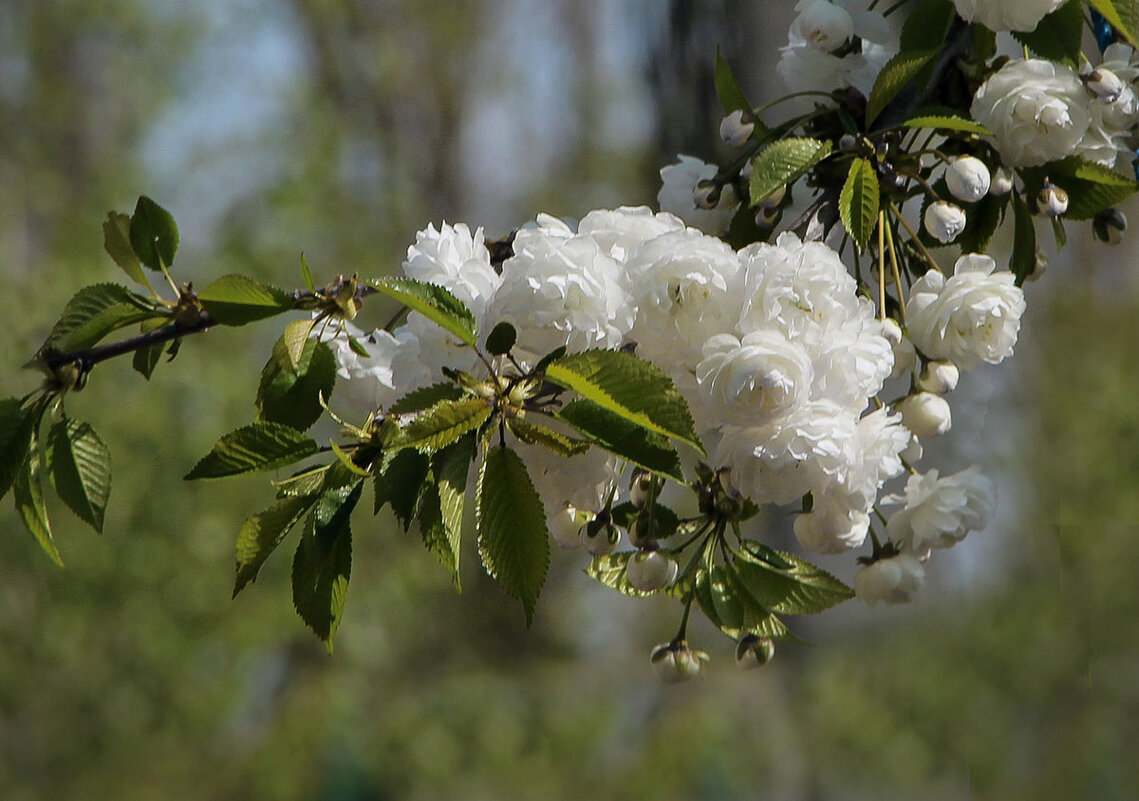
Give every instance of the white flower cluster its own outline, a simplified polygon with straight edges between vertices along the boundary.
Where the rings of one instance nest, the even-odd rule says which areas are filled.
[[[782,48],[777,70],[791,92],[813,91],[830,92],[842,87],[853,87],[868,96],[881,69],[897,52],[897,37],[884,16],[879,12],[866,10],[866,3],[853,0],[798,0],[795,8],[798,14],[791,26],[788,44]]]

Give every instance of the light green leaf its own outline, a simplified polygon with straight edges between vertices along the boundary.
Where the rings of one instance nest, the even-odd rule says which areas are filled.
[[[475,447],[475,436],[468,435],[454,445],[436,454],[432,460],[432,480],[425,489],[419,512],[419,523],[425,546],[449,572],[456,589],[461,591],[459,564],[464,503],[467,478]]]
[[[19,398],[7,398],[0,401],[0,498],[6,495],[23,466],[28,457],[33,435],[38,423],[38,419],[32,410],[23,408]]]
[[[236,545],[235,583],[233,593],[233,598],[250,582],[255,581],[260,568],[293,527],[313,506],[318,499],[313,496],[292,496],[283,499],[245,521],[238,535]]]
[[[902,29],[899,53],[882,68],[872,88],[867,107],[866,122],[868,127],[910,81],[917,78],[919,84],[928,83],[928,77],[923,80],[921,74],[942,51],[955,16],[954,6],[947,0],[918,0],[909,5],[909,13]]]
[[[121,285],[113,284],[96,284],[82,288],[69,300],[43,345],[64,352],[92,346],[113,330],[157,316],[142,298]]]
[[[759,604],[775,613],[801,615],[816,614],[853,597],[855,593],[845,584],[813,564],[789,553],[777,552],[755,541],[744,541],[740,550],[735,552],[734,569],[741,583]]]
[[[771,611],[766,609],[744,590],[731,567],[718,565],[701,571],[695,576],[694,595],[705,615],[729,638],[736,640],[749,633],[778,640],[793,639],[792,635],[786,627]]]
[[[406,532],[414,518],[423,494],[429,484],[430,470],[430,460],[428,456],[414,449],[409,448],[398,451],[375,477],[374,510],[377,514],[384,505],[390,503],[394,514]]]
[[[369,280],[367,284],[377,290],[397,300],[411,309],[420,313],[455,336],[468,345],[473,346],[477,341],[477,322],[468,308],[445,288],[400,276],[390,276],[382,278]]]
[[[916,129],[926,128],[943,130],[956,131],[981,135],[992,136],[991,132],[984,126],[970,119],[951,115],[926,114],[913,117],[901,123],[901,127]]]
[[[695,431],[694,424],[686,402],[665,373],[649,362],[622,351],[593,350],[568,355],[551,362],[546,369],[546,380],[577,393],[582,397],[650,432],[684,441],[703,454],[703,447]]]
[[[219,278],[198,294],[198,299],[216,323],[229,326],[239,326],[295,309],[295,302],[288,294],[277,288],[257,282],[243,275],[229,274]]]
[[[50,453],[50,472],[56,491],[69,508],[82,520],[90,525],[98,532],[102,531],[105,510],[111,487],[111,458],[109,450],[89,424],[68,418],[58,421],[49,431],[47,446]]]
[[[656,590],[648,592],[637,589],[627,579],[627,569],[629,560],[637,551],[621,551],[606,555],[594,557],[586,571],[588,575],[610,588],[630,597],[639,598],[646,598],[658,593]]]
[[[725,115],[737,110],[751,111],[752,107],[738,84],[730,67],[721,54],[719,46],[717,46],[716,52],[715,75],[715,88],[718,99]]]
[[[874,165],[870,160],[863,158],[855,158],[851,163],[847,178],[841,191],[839,203],[840,216],[844,225],[860,251],[865,250],[878,223],[880,192],[878,179]]]
[[[314,495],[320,491],[324,483],[330,465],[325,464],[309,467],[285,479],[277,480],[271,482],[276,489],[278,498]]]
[[[492,414],[492,408],[484,399],[468,397],[457,401],[443,400],[424,411],[402,428],[394,443],[393,447],[412,447],[426,453],[432,453],[456,442],[464,435],[479,428]]]
[[[131,219],[128,215],[116,212],[109,212],[107,219],[103,224],[104,240],[104,249],[121,269],[131,278],[151,290],[149,282],[141,267],[137,256],[130,242],[130,227]]]
[[[315,292],[315,286],[311,272],[305,254],[302,252],[300,257],[301,271],[305,285],[309,292]]]
[[[393,404],[387,411],[391,414],[409,414],[423,411],[445,400],[455,401],[463,396],[462,389],[450,382],[440,382],[414,391],[405,395]]]
[[[591,401],[579,400],[570,403],[558,413],[558,418],[571,425],[591,442],[648,470],[668,476],[678,481],[683,481],[683,474],[678,453],[665,437],[654,433]]]
[[[346,498],[338,493],[327,493],[321,497],[307,523],[293,561],[292,572],[292,585],[294,606],[301,618],[327,645],[330,653],[333,646],[333,639],[342,619],[351,570],[352,547],[350,521],[351,513],[361,496],[362,482],[357,482]]]
[[[533,424],[519,418],[514,418],[508,421],[507,426],[522,442],[529,444],[540,444],[560,455],[568,457],[586,452],[590,446],[589,442],[572,438],[545,427]]]
[[[170,213],[148,197],[140,196],[130,221],[129,238],[132,249],[142,263],[149,268],[156,271],[162,270],[162,264],[169,268],[174,262],[179,242],[179,235],[176,223]]]
[[[480,468],[476,490],[476,527],[480,556],[489,574],[503,585],[507,592],[522,602],[528,625],[532,622],[535,606],[545,579],[549,560],[549,540],[544,507],[519,456],[505,447],[495,447],[487,450]]]
[[[1115,28],[1121,32],[1132,45],[1139,43],[1139,0],[1088,0],[1090,5],[1102,14]]]
[[[63,562],[53,540],[50,524],[43,498],[40,460],[37,445],[33,437],[29,457],[18,474],[13,485],[13,491],[16,509],[27,528],[33,535],[42,548],[55,563],[62,567]]]
[[[274,346],[273,353],[262,372],[255,405],[260,420],[288,425],[299,430],[306,430],[322,415],[321,400],[330,396],[335,385],[337,365],[334,354],[326,344],[312,339],[304,339],[304,350],[298,363],[294,363],[286,340],[282,336]]]
[[[199,461],[185,478],[189,480],[222,477],[253,471],[271,470],[288,465],[312,455],[319,451],[316,442],[291,426],[265,422],[242,427],[222,437],[208,454]]]
[[[1036,236],[1033,218],[1024,200],[1019,194],[1014,192],[1012,199],[1014,218],[1014,237],[1013,250],[1010,262],[1010,268],[1016,277],[1019,285],[1035,270],[1036,262]]]
[[[1080,45],[1083,29],[1082,3],[1077,0],[1069,0],[1067,2],[1041,19],[1034,30],[1029,32],[1011,32],[1014,38],[1042,58],[1066,64],[1075,69],[1079,65]]]
[[[867,103],[866,120],[868,126],[874,122],[881,113],[906,85],[916,78],[923,69],[932,62],[941,52],[940,46],[922,50],[900,52],[893,57],[883,66],[876,79]]]
[[[759,152],[753,161],[749,189],[752,207],[784,187],[788,186],[831,153],[830,142],[807,138],[785,138],[772,143]]]

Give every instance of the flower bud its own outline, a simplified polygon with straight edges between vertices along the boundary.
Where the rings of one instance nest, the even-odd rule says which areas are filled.
[[[715,209],[719,203],[722,191],[722,185],[712,179],[703,179],[697,182],[693,191],[693,199],[696,208],[706,210]]]
[[[655,547],[657,536],[659,532],[659,525],[655,519],[643,513],[632,521],[629,527],[629,538],[632,545],[637,548]]]
[[[787,187],[784,183],[782,186],[760,201],[758,205],[761,208],[766,208],[771,209],[779,207],[786,196]]]
[[[722,140],[731,147],[739,147],[748,141],[755,129],[755,115],[749,110],[741,110],[737,109],[724,117],[721,121],[719,131]]]
[[[737,667],[744,670],[753,669],[766,664],[774,657],[775,649],[775,642],[769,638],[761,638],[753,634],[747,634],[738,641],[735,654]]]
[[[894,361],[890,378],[897,378],[912,370],[916,366],[917,360],[916,351],[911,341],[903,335],[902,329],[897,322],[889,317],[882,321],[883,327],[883,334],[890,343],[892,348]]]
[[[989,194],[995,196],[1002,196],[1007,194],[1012,191],[1013,183],[1011,172],[1005,168],[999,168],[992,178],[989,190]]]
[[[644,470],[637,469],[633,472],[632,477],[630,482],[629,499],[632,504],[638,508],[643,508],[648,501],[652,490],[652,474]]]
[[[1069,200],[1067,192],[1058,186],[1046,180],[1037,197],[1037,203],[1041,214],[1054,219],[1059,217],[1067,211],[1069,204]]]
[[[1045,253],[1038,248],[1036,251],[1032,269],[1024,278],[1024,282],[1034,282],[1041,278],[1047,270],[1049,262]]]
[[[596,517],[580,529],[580,539],[584,548],[593,556],[602,556],[611,553],[615,548],[620,538],[620,531],[612,522],[607,515],[596,515]]]
[[[880,601],[891,605],[913,601],[924,580],[924,567],[916,557],[908,554],[902,554],[891,558],[881,559],[863,568],[855,575],[854,582],[856,597],[873,607]]]
[[[882,328],[882,334],[893,347],[900,344],[903,339],[903,332],[898,322],[892,318],[885,318],[881,320]]]
[[[781,210],[777,207],[772,208],[760,207],[756,212],[754,217],[756,226],[762,230],[773,228],[776,224],[781,214]]]
[[[959,378],[959,369],[953,362],[940,360],[928,362],[923,369],[917,383],[919,389],[938,395],[942,395],[952,391],[957,385]]]
[[[1093,221],[1093,233],[1099,241],[1112,245],[1119,244],[1127,227],[1127,217],[1116,208],[1110,208],[1097,214]]]
[[[991,184],[991,176],[988,167],[978,158],[971,156],[964,156],[953,160],[945,169],[945,179],[948,190],[955,198],[967,202],[974,202],[980,200],[989,192]]]
[[[827,0],[810,0],[798,4],[799,13],[792,24],[791,31],[815,47],[825,52],[832,52],[842,46],[854,33],[854,23],[851,14],[845,9]]]
[[[859,138],[852,134],[844,134],[840,139],[838,144],[840,152],[847,154],[855,153],[858,149],[859,145]]]
[[[658,551],[636,551],[630,558],[627,565],[627,578],[633,587],[643,592],[653,592],[669,586],[675,581],[679,570],[677,562]]]
[[[690,649],[684,640],[680,640],[661,644],[653,648],[650,655],[650,663],[657,677],[666,684],[680,683],[700,675],[704,661],[709,660],[706,652]]]
[[[951,428],[951,416],[949,404],[941,396],[928,392],[919,392],[902,400],[897,407],[902,416],[902,422],[914,435],[922,439],[936,436],[946,433]]]
[[[1124,82],[1112,71],[1104,67],[1099,67],[1082,76],[1081,76],[1088,89],[1092,92],[1102,101],[1109,104],[1115,102],[1121,95],[1125,87]]]
[[[953,241],[964,229],[966,222],[965,211],[956,205],[945,201],[936,201],[927,207],[924,217],[924,227],[929,234],[943,244],[947,244]]]
[[[578,549],[582,547],[581,531],[584,525],[593,516],[589,512],[577,509],[571,505],[567,504],[549,516],[548,523],[550,533],[555,542],[563,549]]]

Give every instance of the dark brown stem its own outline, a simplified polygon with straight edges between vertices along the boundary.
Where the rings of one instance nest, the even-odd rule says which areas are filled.
[[[180,338],[187,335],[204,332],[216,323],[208,313],[202,312],[198,322],[188,326],[173,325],[104,345],[100,345],[85,349],[48,355],[43,360],[44,366],[53,371],[66,364],[76,364],[84,373],[99,362],[128,353],[140,350],[148,346]]]

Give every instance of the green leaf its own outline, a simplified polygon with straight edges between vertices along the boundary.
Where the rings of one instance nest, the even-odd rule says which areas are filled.
[[[486,342],[486,348],[491,355],[503,355],[509,352],[514,346],[517,340],[517,330],[511,323],[503,321],[495,325],[488,336]]]
[[[420,508],[419,519],[421,534],[426,547],[448,571],[457,590],[461,591],[459,560],[465,494],[468,473],[475,449],[475,436],[468,435],[454,445],[436,454],[432,461],[432,473],[433,483],[429,483],[424,493]]]
[[[6,495],[28,458],[33,435],[38,423],[38,419],[33,410],[23,408],[19,398],[7,398],[0,401],[0,498]]]
[[[216,323],[229,326],[238,326],[277,315],[295,308],[295,304],[290,295],[277,288],[257,282],[243,275],[229,274],[219,278],[197,295],[198,299]]]
[[[456,401],[444,400],[424,411],[402,428],[393,446],[415,448],[426,453],[434,452],[454,443],[467,433],[478,429],[492,414],[492,407],[483,399],[470,397]]]
[[[410,414],[423,411],[445,400],[455,401],[463,397],[463,392],[459,387],[450,382],[440,382],[408,393],[394,403],[388,410],[389,414]]]
[[[946,42],[950,27],[955,17],[955,7],[947,0],[919,0],[909,5],[909,13],[902,29],[899,52],[882,68],[872,88],[867,107],[866,122],[868,127],[910,81],[921,77],[920,73],[939,55]]]
[[[160,342],[138,349],[132,358],[132,367],[145,378],[149,380],[167,347],[168,342]]]
[[[684,481],[679,455],[665,437],[654,433],[591,401],[578,400],[570,403],[558,413],[558,418],[568,423],[593,443],[648,470],[668,476],[678,481]]]
[[[638,589],[629,582],[627,576],[627,569],[629,560],[637,551],[621,551],[606,555],[594,557],[587,569],[586,573],[606,586],[627,596],[637,598],[646,598],[656,594],[656,590],[647,592]]]
[[[753,161],[749,188],[752,207],[756,205],[775,192],[790,184],[831,153],[830,142],[807,138],[785,138],[772,143],[759,152]]]
[[[13,486],[13,491],[16,509],[27,528],[33,535],[42,548],[55,563],[62,567],[63,562],[53,540],[50,524],[43,498],[40,460],[37,445],[33,438],[28,458],[18,473]]]
[[[316,442],[291,426],[276,423],[264,422],[242,427],[222,437],[208,454],[199,461],[185,478],[189,480],[223,477],[253,471],[271,470],[288,465],[312,455],[319,451]]]
[[[405,449],[398,452],[375,478],[374,510],[377,514],[385,504],[390,503],[394,514],[406,532],[410,527],[411,521],[415,516],[420,500],[428,485],[430,472],[430,460],[428,456],[414,449]]]
[[[788,629],[772,612],[761,605],[748,593],[731,567],[726,565],[712,567],[697,574],[694,589],[695,598],[706,615],[726,636],[736,640],[749,633],[778,640],[795,639]]]
[[[695,431],[694,424],[686,402],[665,373],[649,362],[622,351],[592,350],[565,356],[550,363],[546,369],[546,380],[577,393],[583,398],[648,431],[686,442],[702,454],[704,450]]]
[[[1118,204],[1138,191],[1139,184],[1134,180],[1111,169],[1076,156],[1070,156],[1062,160],[1037,167],[1022,168],[1020,172],[1025,184],[1025,191],[1028,196],[1036,196],[1047,179],[1064,189],[1069,197],[1069,206],[1063,217],[1068,220],[1081,220],[1092,219],[1099,213]]]
[[[445,288],[400,276],[390,276],[368,281],[368,285],[418,312],[457,337],[466,344],[472,346],[477,342],[477,322],[468,308]]]
[[[1042,58],[1066,64],[1074,69],[1079,66],[1080,44],[1083,31],[1082,4],[1077,0],[1070,0],[1054,11],[1045,16],[1031,32],[1011,32],[1014,38]]]
[[[350,576],[352,550],[350,520],[351,514],[361,495],[362,482],[357,482],[346,498],[336,493],[325,493],[310,516],[294,558],[292,569],[292,585],[294,606],[301,618],[327,645],[331,653],[333,645],[333,639],[342,619]]]
[[[719,46],[717,46],[715,68],[715,88],[716,94],[725,115],[737,110],[751,111],[753,108],[740,88],[730,67],[721,54]]]
[[[289,532],[313,506],[317,499],[312,496],[295,496],[284,498],[261,512],[247,519],[243,524],[237,538],[236,547],[235,581],[233,598],[250,582],[255,581],[260,568]]]
[[[145,266],[156,271],[161,270],[163,265],[170,267],[174,262],[179,242],[179,235],[176,223],[170,213],[148,197],[140,196],[130,221],[129,232],[129,241],[134,252]]]
[[[735,552],[734,568],[738,578],[759,604],[775,613],[801,615],[816,614],[855,596],[853,590],[831,575],[811,563],[791,554],[775,551],[755,541],[744,541],[740,550]]]
[[[107,219],[103,224],[104,240],[104,249],[121,269],[132,279],[150,289],[150,284],[140,265],[138,258],[130,242],[130,230],[131,218],[125,214],[109,211]]]
[[[992,239],[1004,217],[1011,193],[1001,196],[987,194],[969,207],[966,226],[955,243],[960,248],[962,253],[982,253],[987,252]]]
[[[277,498],[314,495],[319,492],[324,484],[330,465],[325,464],[306,468],[287,478],[271,482],[277,490]]]
[[[901,127],[916,129],[924,128],[962,132],[988,136],[992,136],[991,132],[984,126],[970,119],[947,114],[943,115],[938,114],[930,115],[926,114],[913,117],[901,123]]]
[[[489,574],[503,585],[507,592],[522,601],[528,627],[531,623],[536,603],[545,579],[549,560],[549,540],[544,506],[531,481],[521,458],[514,452],[504,447],[488,449],[480,468],[476,489],[476,527],[480,556]]]
[[[842,221],[860,251],[865,250],[878,223],[879,203],[879,183],[874,165],[870,160],[863,158],[855,158],[851,163],[849,172],[840,195],[839,208]]]
[[[560,455],[568,457],[586,452],[590,446],[589,442],[572,438],[543,426],[539,426],[518,418],[514,418],[508,421],[507,426],[518,439],[527,444],[540,444]]]
[[[323,414],[322,399],[329,397],[335,385],[337,368],[335,356],[326,344],[312,339],[304,339],[304,349],[298,364],[294,364],[285,338],[281,337],[274,346],[272,355],[262,372],[255,404],[260,420],[284,424],[300,430],[308,429]]]
[[[874,83],[867,105],[866,118],[867,126],[871,125],[881,113],[906,85],[918,77],[919,73],[941,53],[941,46],[926,49],[900,52],[893,57],[883,66]]]
[[[309,292],[315,292],[316,288],[313,279],[305,254],[302,251],[300,259],[302,277],[304,281],[305,285]]]
[[[109,450],[89,424],[68,418],[55,423],[49,431],[47,444],[50,454],[50,472],[56,491],[68,507],[82,520],[90,525],[98,532],[102,532],[105,510],[111,487],[111,458]]]
[[[1014,237],[1013,250],[1009,267],[1016,277],[1018,285],[1035,270],[1036,262],[1036,236],[1033,218],[1024,200],[1019,194],[1014,192],[1012,199],[1014,218]]]
[[[63,352],[90,347],[114,330],[158,316],[145,300],[121,285],[113,284],[96,284],[82,288],[66,304],[60,317],[48,335],[44,345]]]
[[[1139,0],[1088,0],[1089,4],[1098,11],[1133,45],[1139,42]]]

